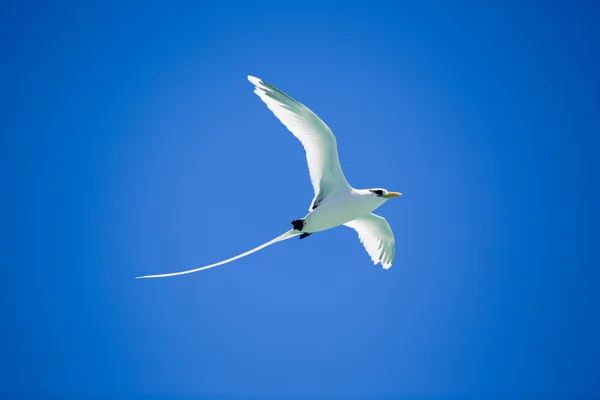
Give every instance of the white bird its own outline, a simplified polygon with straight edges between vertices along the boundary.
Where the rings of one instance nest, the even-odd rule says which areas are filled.
[[[167,277],[192,273],[222,265],[249,255],[275,243],[297,236],[303,239],[314,233],[344,225],[357,231],[360,240],[374,264],[380,263],[384,269],[390,268],[395,256],[395,242],[393,233],[388,222],[382,217],[372,213],[389,199],[400,196],[400,192],[390,192],[382,188],[366,189],[355,189],[348,184],[342,171],[338,156],[336,138],[330,129],[321,119],[305,106],[277,88],[256,77],[248,76],[248,80],[256,87],[254,91],[274,114],[301,143],[305,149],[310,178],[315,194],[307,215],[303,218],[292,221],[293,228],[278,237],[240,255],[206,266],[185,271],[155,275],[140,276],[135,279]]]

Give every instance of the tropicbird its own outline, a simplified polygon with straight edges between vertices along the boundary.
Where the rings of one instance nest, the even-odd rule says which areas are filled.
[[[395,256],[395,239],[389,223],[382,217],[372,213],[389,199],[403,195],[398,192],[391,192],[383,188],[363,189],[355,189],[349,185],[342,171],[339,160],[336,139],[330,128],[313,112],[304,105],[274,86],[254,76],[248,76],[248,80],[256,87],[254,91],[280,121],[301,143],[305,149],[310,178],[314,191],[314,196],[306,216],[291,222],[293,228],[281,235],[253,249],[228,259],[209,265],[194,269],[179,272],[142,276],[135,278],[159,278],[193,273],[225,264],[249,255],[273,244],[298,236],[303,239],[312,234],[342,225],[352,228],[358,233],[358,237],[374,264],[380,263],[383,269],[390,269]]]

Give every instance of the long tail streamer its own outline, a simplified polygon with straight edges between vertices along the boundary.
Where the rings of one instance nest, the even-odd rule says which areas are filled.
[[[301,234],[301,233],[292,229],[281,235],[261,245],[243,253],[228,259],[209,265],[194,269],[179,272],[142,276],[136,277],[135,279],[159,278],[168,277],[182,275],[197,272],[215,267],[231,262],[249,255],[269,246],[282,241],[292,238]]]

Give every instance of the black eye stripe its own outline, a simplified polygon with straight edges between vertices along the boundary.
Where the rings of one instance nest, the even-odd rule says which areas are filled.
[[[378,196],[382,196],[383,195],[383,191],[381,190],[372,190],[370,191]]]

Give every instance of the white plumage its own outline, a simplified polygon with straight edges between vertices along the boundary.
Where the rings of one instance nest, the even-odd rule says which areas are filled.
[[[395,243],[393,233],[389,224],[384,218],[373,213],[369,213],[344,224],[344,225],[354,229],[358,233],[359,239],[364,246],[367,252],[375,264],[380,263],[384,269],[390,268],[395,256]]]
[[[191,270],[165,274],[141,276],[137,278],[155,278],[187,274],[215,267],[239,259],[273,244],[297,236],[302,239],[314,233],[342,225],[348,226],[356,231],[360,240],[374,264],[380,263],[384,269],[391,268],[395,255],[395,245],[394,236],[389,224],[384,218],[371,213],[389,199],[402,195],[397,192],[389,192],[384,189],[354,189],[348,184],[341,168],[338,155],[336,138],[330,129],[319,117],[306,107],[282,91],[256,77],[248,76],[249,81],[256,87],[254,91],[281,122],[302,144],[305,149],[310,178],[314,191],[314,197],[309,208],[309,213],[303,218],[292,222],[294,228],[272,240],[244,253],[220,262]]]
[[[351,190],[345,178],[340,165],[337,149],[336,139],[329,127],[310,110],[281,91],[257,78],[249,76],[248,80],[256,86],[254,91],[274,114],[302,144],[305,149],[309,173],[316,197],[321,192],[332,194],[342,190]]]

